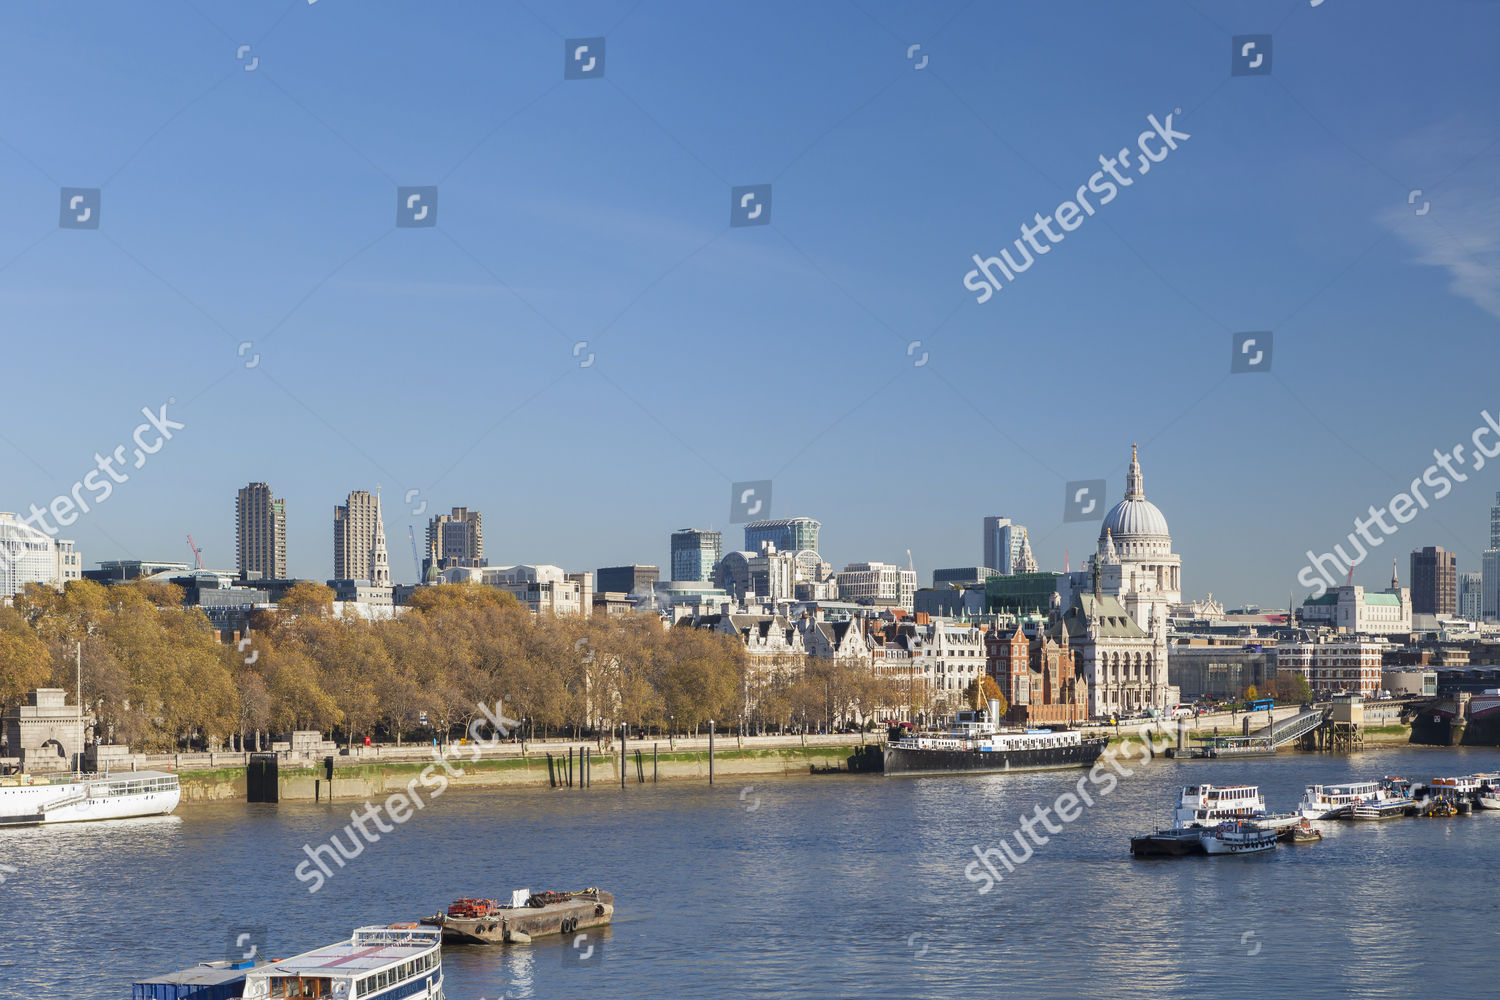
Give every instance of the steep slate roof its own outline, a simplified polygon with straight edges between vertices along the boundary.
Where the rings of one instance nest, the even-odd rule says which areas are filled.
[[[1150,639],[1150,634],[1140,628],[1115,597],[1107,595],[1096,597],[1091,593],[1078,593],[1064,618],[1064,622],[1071,640],[1087,636],[1090,617],[1098,616],[1096,638]]]

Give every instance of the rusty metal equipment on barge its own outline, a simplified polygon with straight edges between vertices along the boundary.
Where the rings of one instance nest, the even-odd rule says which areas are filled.
[[[440,928],[444,944],[528,943],[534,937],[557,934],[566,934],[610,924],[614,909],[613,894],[592,887],[581,891],[567,892],[516,890],[507,904],[493,899],[465,898],[455,901],[446,911],[421,919],[422,924]]]

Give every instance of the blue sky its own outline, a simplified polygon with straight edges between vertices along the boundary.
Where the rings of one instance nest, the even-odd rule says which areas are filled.
[[[1093,549],[1097,525],[1062,522],[1065,481],[1104,478],[1118,500],[1132,441],[1140,442],[1147,492],[1170,520],[1188,594],[1279,604],[1311,549],[1327,551],[1371,504],[1382,504],[1500,406],[1491,364],[1500,309],[1500,206],[1492,186],[1500,132],[1499,3],[1352,2],[1071,4],[851,3],[226,3],[7,4],[0,13],[0,177],[7,195],[0,245],[8,420],[0,428],[0,509],[24,510],[69,489],[161,403],[186,428],[67,531],[85,558],[187,558],[190,531],[214,566],[233,566],[234,491],[262,479],[288,500],[292,573],[322,579],[331,572],[331,510],[352,489],[382,487],[396,577],[414,577],[405,529],[454,504],[483,509],[490,562],[554,562],[572,570],[667,559],[667,533],[684,525],[740,531],[728,524],[731,481],[773,479],[773,514],[817,516],[830,562],[913,557],[923,582],[934,567],[978,563],[983,515],[1003,513],[1030,525],[1038,560],[1055,569]],[[997,254],[1037,212],[1049,213],[1112,154],[1167,113],[1190,138],[983,305],[962,284],[973,254]],[[1477,571],[1499,478],[1490,465],[1401,529],[1356,575],[1383,586],[1392,556],[1440,543]],[[1276,337],[1271,373],[1229,375],[1232,334],[1268,330]],[[438,185],[436,228],[394,228],[397,185]],[[58,228],[60,187],[102,187],[99,230]],[[771,225],[729,227],[730,186],[772,183]],[[606,37],[604,78],[563,80],[565,38]],[[1230,77],[1233,35],[1272,34],[1273,74]]]

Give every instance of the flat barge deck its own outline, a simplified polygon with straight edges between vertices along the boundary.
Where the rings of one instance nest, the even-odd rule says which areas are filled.
[[[450,906],[447,912],[423,918],[421,924],[440,928],[444,944],[480,944],[525,943],[536,937],[570,933],[610,924],[614,910],[613,894],[594,888],[576,892],[517,893],[509,906],[487,899],[463,899]]]

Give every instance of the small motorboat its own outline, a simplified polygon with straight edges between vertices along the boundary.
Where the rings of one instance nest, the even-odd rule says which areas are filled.
[[[1424,807],[1419,809],[1417,815],[1424,818],[1449,818],[1458,814],[1458,808],[1445,797],[1438,797],[1433,799]]]
[[[1321,831],[1314,827],[1311,822],[1304,818],[1299,823],[1286,829],[1282,838],[1293,844],[1315,843],[1321,840],[1323,836]]]

